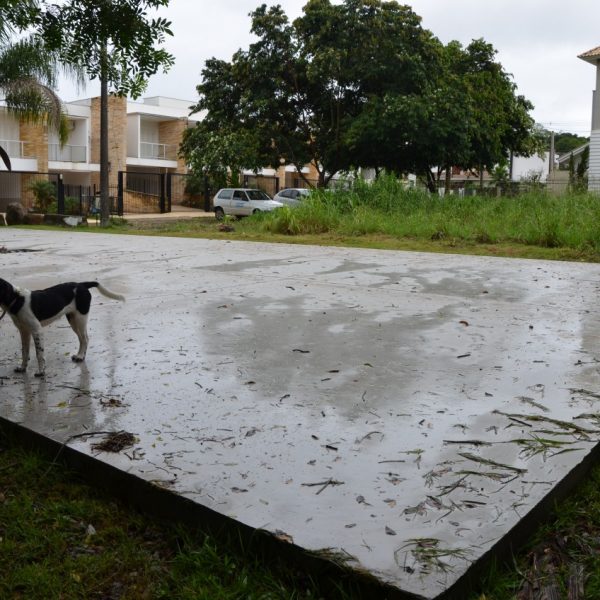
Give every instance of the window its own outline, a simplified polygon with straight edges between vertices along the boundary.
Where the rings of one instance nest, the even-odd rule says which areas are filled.
[[[248,190],[248,196],[249,196],[251,200],[270,200],[270,197],[264,192],[260,190]]]
[[[233,198],[238,200],[242,200],[246,201],[247,199],[245,192],[241,190],[235,190],[233,196]]]
[[[220,192],[218,196],[219,199],[231,199],[233,194],[233,190],[229,189],[225,189]]]

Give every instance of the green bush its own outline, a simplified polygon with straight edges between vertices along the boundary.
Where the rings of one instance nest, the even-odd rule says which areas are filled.
[[[81,215],[81,207],[79,199],[75,197],[71,197],[67,196],[64,200],[64,210],[62,214],[71,215]],[[46,212],[53,214],[58,214],[58,201],[54,200],[48,207]]]
[[[56,188],[54,184],[47,180],[39,179],[32,182],[29,187],[33,194],[35,199],[34,208],[37,212],[46,213],[48,211],[50,204],[56,200]]]

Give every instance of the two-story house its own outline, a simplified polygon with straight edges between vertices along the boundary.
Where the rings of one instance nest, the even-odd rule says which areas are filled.
[[[69,136],[66,144],[61,147],[56,133],[42,126],[21,120],[8,112],[5,108],[0,108],[0,145],[6,149],[11,159],[13,172],[0,171],[0,211],[11,201],[20,201],[30,207],[34,200],[30,190],[31,181],[44,176],[54,182],[60,178],[67,195],[92,195],[99,189],[100,177],[100,99],[97,97],[63,104],[68,121]],[[126,178],[127,189],[151,198],[159,194],[160,176],[168,173],[182,175],[187,173],[186,164],[178,155],[178,149],[185,129],[195,125],[196,120],[188,114],[191,101],[162,97],[145,98],[140,102],[133,102],[121,97],[109,96],[109,183],[111,196],[116,194],[120,171]]]

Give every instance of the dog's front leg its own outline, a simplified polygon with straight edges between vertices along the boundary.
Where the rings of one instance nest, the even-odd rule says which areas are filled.
[[[21,349],[22,359],[20,367],[15,367],[14,371],[18,373],[22,373],[26,371],[29,359],[30,347],[30,343],[31,333],[29,329],[23,329],[19,328],[21,339],[21,343],[22,347]]]
[[[32,334],[36,351],[36,355],[38,364],[38,370],[35,374],[36,377],[43,377],[45,374],[45,361],[43,343],[43,337],[41,327],[32,333]]]

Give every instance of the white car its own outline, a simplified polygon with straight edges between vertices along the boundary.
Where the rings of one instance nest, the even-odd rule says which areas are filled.
[[[213,204],[215,216],[218,220],[222,220],[225,215],[232,215],[240,217],[281,208],[283,204],[275,201],[270,198],[268,194],[258,189],[240,188],[224,188],[219,190],[213,199]]]
[[[300,188],[287,188],[282,190],[281,190],[274,196],[274,200],[282,203],[291,207],[298,206],[304,198],[310,195],[310,189]]]

